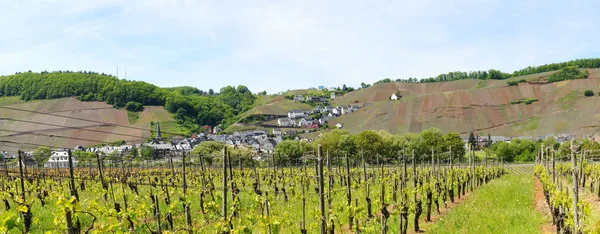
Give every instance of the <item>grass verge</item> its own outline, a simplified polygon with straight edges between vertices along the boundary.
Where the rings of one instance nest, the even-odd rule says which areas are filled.
[[[533,209],[533,188],[532,173],[518,175],[516,174],[510,174],[493,181],[474,192],[464,203],[450,211],[428,230],[429,233],[539,233],[540,228],[544,221],[544,217]]]
[[[140,112],[137,112],[127,111],[128,120],[129,124],[133,124],[137,123],[137,120],[138,122],[140,116]]]

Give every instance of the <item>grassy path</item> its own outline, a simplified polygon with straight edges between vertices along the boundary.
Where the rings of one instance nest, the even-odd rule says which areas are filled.
[[[436,224],[429,228],[428,233],[539,233],[541,226],[544,222],[544,217],[534,209],[533,195],[533,172],[525,173],[512,173],[490,183],[477,190],[463,203],[459,206],[451,210],[439,220]]]

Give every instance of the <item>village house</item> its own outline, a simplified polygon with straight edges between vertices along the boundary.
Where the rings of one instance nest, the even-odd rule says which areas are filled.
[[[338,108],[333,108],[333,109],[330,113],[336,116],[338,116],[342,113],[341,112]]]
[[[69,156],[67,151],[54,151],[47,162],[44,165],[45,168],[68,168],[69,166]],[[75,166],[76,161],[75,158],[72,158],[72,166]]]
[[[398,97],[395,93],[391,95],[390,100],[398,100],[399,97]]]
[[[310,96],[306,96],[306,101],[309,102],[309,101],[311,102],[320,103],[327,102],[327,99],[323,97],[316,97]]]
[[[350,106],[344,106],[346,107],[341,107],[341,115],[344,115],[352,112],[355,110]]]
[[[297,125],[298,127],[305,126],[308,124],[312,123],[313,122],[304,118],[302,118],[298,121]]]
[[[307,116],[307,112],[309,111],[301,110],[291,110],[289,111],[288,112],[288,118],[293,119],[305,117]]]
[[[281,135],[282,133],[281,129],[277,128],[274,128],[273,131],[273,135],[278,136],[276,135]]]
[[[331,98],[332,100],[336,98],[336,93],[335,92],[331,92],[330,96],[330,100]]]
[[[341,123],[337,123],[335,126],[338,128],[343,128],[343,125]]]
[[[306,125],[306,128],[311,129],[317,129],[319,128],[319,124],[318,122],[316,123],[310,123]]]
[[[278,121],[278,126],[283,127],[291,127],[295,125],[295,121],[289,118],[279,118]]]
[[[304,101],[304,96],[300,94],[298,94],[294,96],[294,101],[298,101],[299,102]]]
[[[326,124],[331,118],[332,117],[326,116],[323,117],[319,119],[319,124],[322,125]]]

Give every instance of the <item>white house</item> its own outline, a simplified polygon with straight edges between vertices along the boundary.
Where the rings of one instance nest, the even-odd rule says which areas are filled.
[[[336,97],[336,93],[335,92],[331,92],[330,97],[330,99],[335,99]]]
[[[341,110],[341,114],[344,115],[352,112],[355,110],[350,106],[345,106],[347,107],[342,107]]]
[[[337,123],[335,126],[338,128],[342,128],[343,126],[341,123]]]
[[[307,120],[303,118],[299,120],[297,124],[299,126],[305,126],[313,122],[312,121]]]
[[[273,130],[273,134],[276,135],[281,135],[282,133],[281,129],[277,128],[274,128]]]
[[[300,94],[298,94],[294,96],[294,100],[297,101],[304,101],[304,96]]]
[[[49,159],[44,165],[45,168],[68,168],[69,166],[68,161],[69,161],[68,157],[68,152],[66,151],[55,151],[50,157]],[[74,167],[75,165],[75,158],[72,158],[72,161]]]
[[[292,110],[288,111],[288,118],[292,119],[305,117],[307,116],[307,112],[303,110]]]
[[[398,100],[398,97],[395,93],[391,95],[390,99],[393,100]]]
[[[341,113],[341,111],[337,108],[332,108],[334,109],[330,112],[335,115],[340,115]]]
[[[295,122],[295,121],[289,118],[279,118],[278,121],[278,126],[285,127],[290,127],[294,126]]]

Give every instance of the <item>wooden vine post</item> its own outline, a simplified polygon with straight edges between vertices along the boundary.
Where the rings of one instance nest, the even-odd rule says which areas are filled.
[[[186,167],[186,156],[185,152],[186,151],[182,152],[182,182],[183,192],[184,196],[183,203],[184,214],[186,218],[186,226],[188,233],[192,234],[193,232],[193,228],[191,214],[188,203],[187,198],[187,188]]]
[[[418,188],[417,180],[416,161],[416,157],[413,149],[412,156],[414,157],[412,158],[413,170],[413,186],[415,190],[414,196],[414,200],[416,205],[414,220],[414,231],[418,233],[420,230],[419,224],[419,220],[422,210],[421,204],[421,200],[419,199],[417,194]]]
[[[319,194],[320,208],[320,212],[321,216],[320,217],[321,221],[320,228],[320,233],[322,234],[326,234],[327,227],[326,220],[325,203],[324,199],[324,195],[323,168],[322,145],[318,144],[318,152],[317,158],[318,168]]]
[[[74,181],[73,162],[71,151],[72,150],[68,150],[68,163],[70,182],[70,188],[71,196],[77,198],[72,202],[75,203],[79,201],[79,197],[76,186]],[[68,233],[71,234],[79,233],[80,231],[80,223],[78,219],[75,220],[75,224],[73,221],[73,214],[71,210],[67,210],[66,215]]]
[[[222,210],[223,222],[227,222],[228,217],[227,212],[228,209],[227,204],[227,192],[228,188],[227,183],[227,174],[228,169],[227,164],[227,147],[224,147],[223,152],[223,160],[222,167],[223,171],[222,180]]]
[[[571,157],[572,167],[573,187],[573,191],[574,195],[573,200],[574,224],[574,228],[576,233],[580,233],[580,227],[578,205],[578,197],[579,193],[578,188],[578,170],[576,158],[575,154],[576,148],[573,143],[575,142],[572,138],[570,145],[571,143]]]
[[[353,212],[352,203],[351,184],[350,165],[348,154],[346,154],[346,164],[347,188],[347,205],[350,210],[349,215],[349,219],[348,219],[350,230],[352,230],[353,222]]]
[[[21,192],[21,196],[23,204],[26,206],[27,210],[26,212],[20,212],[23,217],[24,221],[25,228],[24,233],[28,233],[30,229],[32,221],[32,215],[30,207],[30,205],[27,205],[26,200],[25,186],[23,168],[23,164],[24,159],[23,152],[19,150],[18,152],[19,166],[20,182]]]

